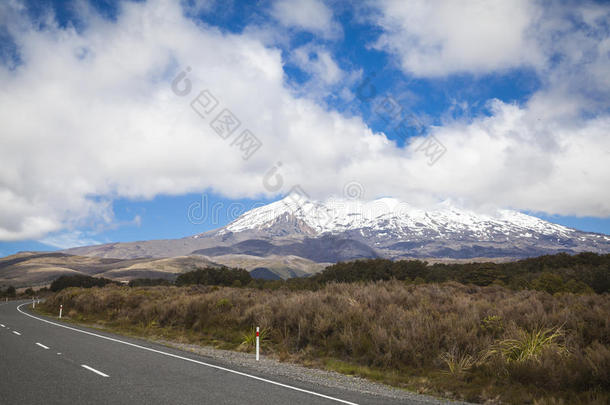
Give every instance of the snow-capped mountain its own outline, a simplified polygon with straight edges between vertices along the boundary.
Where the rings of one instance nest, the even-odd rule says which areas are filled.
[[[499,210],[492,214],[478,214],[452,206],[449,202],[445,202],[429,210],[422,210],[393,198],[384,198],[368,202],[353,200],[330,199],[324,202],[319,202],[288,197],[284,199],[250,211],[219,230],[218,234],[233,233],[253,230],[270,232],[276,228],[276,224],[291,222],[302,225],[294,229],[312,236],[320,236],[326,234],[337,234],[358,230],[362,236],[376,234],[400,238],[426,237],[439,238],[454,237],[461,234],[468,234],[480,241],[503,237],[515,237],[536,238],[538,234],[548,236],[554,235],[560,238],[571,237],[577,231],[511,210]]]
[[[590,251],[605,253],[610,251],[610,236],[582,232],[512,210],[499,210],[483,214],[459,208],[448,201],[426,210],[418,208],[393,198],[384,198],[372,201],[332,199],[322,202],[308,200],[290,195],[284,199],[247,212],[223,228],[193,238],[221,238],[234,241],[234,245],[219,248],[203,249],[198,253],[239,253],[246,252],[258,254],[295,254],[317,261],[330,261],[377,256],[393,258],[408,257],[431,258],[518,258],[550,253]]]
[[[70,253],[119,258],[152,257],[164,257],[182,255],[202,255],[212,258],[261,258],[296,257],[319,263],[325,263],[362,258],[382,257],[393,258],[441,258],[445,259],[520,258],[562,252],[575,253],[583,251],[610,253],[610,237],[606,235],[582,232],[515,211],[499,210],[482,214],[460,208],[448,201],[424,210],[392,198],[364,201],[341,199],[330,199],[322,202],[308,200],[292,195],[279,201],[248,211],[225,227],[183,239],[126,243],[71,249]]]

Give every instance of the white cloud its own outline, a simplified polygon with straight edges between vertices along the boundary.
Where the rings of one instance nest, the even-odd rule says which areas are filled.
[[[344,184],[356,180],[364,185],[368,199],[387,194],[423,202],[449,197],[474,202],[561,214],[610,215],[608,160],[610,124],[607,117],[581,118],[582,101],[573,106],[568,93],[557,86],[538,94],[523,107],[494,102],[492,117],[477,118],[471,124],[451,123],[434,130],[434,134],[447,148],[446,154],[432,167],[415,143],[402,150],[382,134],[374,133],[357,117],[346,117],[292,91],[285,81],[281,52],[245,34],[228,34],[185,18],[175,1],[153,0],[146,3],[124,3],[116,21],[109,21],[90,14],[81,30],[28,22],[25,16],[4,6],[0,12],[12,13],[9,28],[19,46],[22,64],[13,70],[0,66],[0,162],[0,240],[38,239],[93,225],[114,222],[111,205],[114,198],[151,198],[160,194],[182,194],[210,189],[229,197],[278,196],[299,183],[313,198],[341,194]],[[264,142],[260,150],[247,161],[230,140],[223,140],[209,128],[211,117],[202,120],[188,105],[204,89],[210,89],[222,106],[230,109],[247,128]],[[179,97],[171,91],[171,80],[189,65],[190,95]],[[264,188],[261,179],[279,160],[283,185],[273,192]],[[44,243],[76,242],[81,235],[56,237]]]
[[[442,189],[442,196],[462,200],[481,206],[486,204],[570,215],[610,216],[609,191],[604,185],[610,184],[610,171],[607,164],[610,158],[610,117],[603,117],[587,120],[577,120],[567,125],[558,117],[541,121],[539,117],[550,113],[534,103],[521,107],[494,100],[491,107],[494,114],[490,117],[480,118],[468,125],[450,125],[433,129],[433,134],[448,150],[433,167],[426,166],[423,153],[416,151],[417,143],[407,148],[412,154],[403,171],[405,182],[413,189],[425,190],[429,194]]]
[[[513,68],[532,67],[538,74],[542,87],[522,106],[493,101],[491,116],[475,118],[470,124],[449,121],[431,132],[447,147],[447,152],[433,168],[417,162],[416,144],[406,149],[413,154],[403,163],[405,181],[414,190],[429,194],[460,199],[479,204],[491,204],[558,214],[605,216],[610,215],[608,186],[610,182],[610,139],[607,135],[610,131],[610,84],[607,73],[610,69],[609,36],[606,23],[610,17],[610,7],[589,3],[473,1],[405,2],[389,0],[373,3],[379,12],[371,19],[384,30],[374,47],[388,51],[397,58],[403,71],[411,75],[434,78],[459,73],[481,74],[500,72]]]
[[[0,174],[0,240],[34,238],[69,227],[74,228],[87,223],[113,221],[108,200],[116,197],[149,198],[161,193],[178,194],[210,188],[231,197],[262,195],[261,175],[279,158],[292,163],[298,171],[339,160],[353,139],[374,136],[360,120],[329,113],[311,101],[295,98],[285,86],[280,52],[242,35],[223,34],[213,28],[198,25],[183,16],[180,8],[172,1],[151,1],[144,4],[124,3],[116,23],[92,15],[86,16],[86,26],[80,31],[51,24],[29,23],[25,16],[4,6],[3,12],[13,12],[11,31],[18,44],[23,64],[14,70],[1,67],[0,119],[2,123],[0,158],[5,168]],[[240,151],[211,131],[208,120],[201,119],[188,105],[198,92],[207,88],[239,118],[244,125],[263,141],[264,147],[248,161],[243,160]],[[192,93],[187,97],[177,97],[171,90],[170,83],[177,72],[191,66]],[[313,146],[321,153],[305,153]],[[305,132],[315,127],[316,133]]]
[[[94,239],[90,238],[86,236],[81,232],[76,230],[72,230],[74,231],[63,232],[51,235],[49,235],[44,238],[39,240],[38,242],[57,248],[61,249],[65,249],[73,247],[93,245],[99,244],[100,242]]]
[[[330,52],[310,43],[302,46],[291,51],[291,60],[303,70],[311,75],[315,81],[319,82],[326,85],[332,85],[337,83],[344,77],[344,73],[334,60]]]
[[[310,42],[297,48],[287,51],[286,61],[288,65],[296,66],[308,76],[304,81],[288,83],[295,93],[301,95],[322,104],[332,104],[338,100],[345,102],[355,98],[350,89],[354,87],[361,79],[362,71],[344,71],[338,64],[329,50],[322,46]]]
[[[282,25],[317,34],[328,39],[334,39],[342,35],[342,30],[339,24],[333,20],[333,11],[320,0],[276,0],[273,4],[271,10],[272,16],[278,20]]]
[[[465,72],[483,73],[523,66],[538,66],[545,60],[531,31],[532,26],[540,16],[540,12],[535,2],[524,0],[507,1],[501,0],[484,1],[476,0],[457,1],[449,0],[434,1],[420,0],[403,1],[397,0],[384,0],[371,2],[377,12],[370,18],[385,31],[372,46],[376,48],[387,51],[397,57],[399,65],[404,71],[417,76],[433,77]]]

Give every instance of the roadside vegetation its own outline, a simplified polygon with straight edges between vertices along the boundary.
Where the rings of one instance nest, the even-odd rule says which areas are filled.
[[[606,404],[610,402],[610,296],[607,291],[608,255],[556,255],[499,265],[460,265],[464,272],[452,265],[423,266],[414,261],[404,262],[397,266],[382,260],[340,263],[311,278],[284,282],[247,279],[241,271],[200,269],[197,274],[181,274],[181,286],[155,286],[135,287],[108,285],[103,288],[66,288],[48,298],[41,311],[54,314],[61,303],[65,313],[72,321],[95,323],[119,332],[154,338],[209,345],[227,349],[253,351],[253,327],[261,326],[263,354],[276,356],[280,359],[362,376],[419,392],[457,398],[477,402],[522,404]]]
[[[15,287],[10,285],[3,288],[0,288],[0,298],[13,298],[17,295]]]
[[[12,286],[5,287],[0,287],[0,301],[9,300],[13,300],[26,299],[35,297],[39,298],[50,294],[50,290],[46,287],[40,287],[35,289],[31,287],[26,288],[22,288],[18,290]]]

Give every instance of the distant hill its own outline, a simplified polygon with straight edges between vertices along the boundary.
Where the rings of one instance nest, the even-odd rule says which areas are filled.
[[[323,270],[324,265],[295,257],[270,257],[264,258],[245,255],[239,255],[219,256],[213,261],[201,255],[183,256],[167,258],[115,259],[72,255],[54,252],[24,252],[0,259],[0,287],[10,285],[17,287],[46,285],[62,275],[73,275],[77,274],[101,277],[122,281],[128,281],[138,278],[160,278],[172,280],[179,274],[207,266],[218,267],[222,265],[243,268],[250,271],[256,268],[265,268],[267,273],[266,278],[273,279],[300,277]]]

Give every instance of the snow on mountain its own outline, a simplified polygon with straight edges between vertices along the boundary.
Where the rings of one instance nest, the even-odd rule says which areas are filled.
[[[478,213],[458,207],[447,201],[425,210],[393,198],[383,198],[372,201],[363,201],[343,199],[330,199],[322,202],[303,199],[293,195],[276,202],[247,212],[226,226],[206,235],[233,239],[236,243],[233,253],[241,253],[243,245],[251,249],[254,241],[244,245],[243,240],[266,241],[264,252],[281,250],[287,252],[306,251],[310,258],[319,257],[320,253],[314,249],[334,249],[332,254],[323,256],[327,259],[335,257],[387,257],[391,258],[412,257],[473,258],[479,257],[512,258],[525,257],[562,252],[574,253],[584,251],[606,253],[610,251],[610,237],[600,234],[586,233],[515,211],[506,209],[485,213]],[[292,250],[282,247],[288,241],[303,240],[298,249],[292,244]],[[349,254],[345,253],[346,240],[351,242]],[[322,239],[325,244],[316,244],[311,241]]]
[[[484,213],[478,213],[461,208],[447,201],[427,209],[422,209],[393,198],[384,198],[371,201],[340,199],[329,199],[325,201],[312,201],[291,195],[281,200],[249,211],[224,227],[182,239],[118,243],[70,249],[66,253],[118,258],[165,257],[200,255],[222,262],[248,259],[252,263],[261,258],[295,257],[316,264],[365,258],[382,257],[393,259],[424,258],[453,259],[512,259],[564,252],[573,253],[588,251],[599,253],[610,253],[610,236],[583,232],[511,210],[500,210]]]
[[[446,201],[429,210],[420,209],[393,198],[383,198],[372,201],[366,201],[339,199],[331,199],[321,202],[299,199],[289,196],[284,199],[247,212],[220,230],[221,234],[229,232],[237,233],[249,230],[263,230],[282,220],[290,217],[303,223],[312,231],[312,236],[319,236],[325,234],[338,234],[343,232],[363,229],[390,232],[395,235],[411,235],[415,233],[433,232],[440,236],[447,233],[469,232],[479,238],[490,238],[502,234],[508,236],[517,234],[526,237],[534,236],[532,232],[545,235],[556,235],[560,237],[568,237],[577,231],[512,210],[499,210],[493,214],[478,214],[468,210],[460,209]]]

